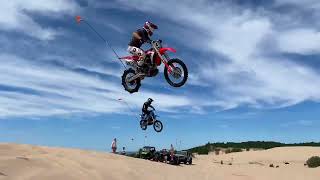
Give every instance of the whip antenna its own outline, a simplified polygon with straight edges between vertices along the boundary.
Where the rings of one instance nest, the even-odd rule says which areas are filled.
[[[122,62],[120,57],[108,42],[100,33],[99,34],[91,24],[90,26],[90,23],[85,20],[80,17],[82,16],[76,16],[76,21],[79,25],[81,21],[87,24],[90,28],[92,30],[102,39],[113,52],[117,58],[123,66],[126,70],[127,69],[124,63]]]

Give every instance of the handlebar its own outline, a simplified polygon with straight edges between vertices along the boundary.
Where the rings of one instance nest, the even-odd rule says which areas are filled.
[[[158,40],[147,40],[147,43],[152,43],[158,41],[161,43],[162,43],[162,40],[160,39]]]

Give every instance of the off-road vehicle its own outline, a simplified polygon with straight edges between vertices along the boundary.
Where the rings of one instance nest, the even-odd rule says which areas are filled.
[[[143,148],[139,150],[139,157],[143,159],[147,159],[151,160],[154,159],[156,151],[155,147],[149,146],[144,146]]]
[[[175,154],[175,155],[179,162],[179,164],[181,163],[188,164],[192,164],[192,158],[191,154],[187,151],[177,151]]]

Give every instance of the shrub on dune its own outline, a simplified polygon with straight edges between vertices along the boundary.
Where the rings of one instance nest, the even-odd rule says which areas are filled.
[[[209,151],[208,149],[204,148],[202,150],[201,148],[198,152],[199,155],[208,155]]]
[[[225,154],[227,154],[231,153],[231,149],[227,149],[226,151],[225,149]]]
[[[307,164],[309,168],[315,168],[320,166],[320,157],[318,156],[314,156],[310,158],[309,158],[306,163]]]
[[[215,150],[214,148],[215,154],[215,155],[219,155],[220,153],[220,149],[216,148]]]
[[[230,148],[232,149],[227,149],[225,152],[226,154],[231,153],[238,152],[242,152],[242,149],[240,148]]]
[[[233,148],[232,147],[231,152],[242,152],[242,149],[240,148]]]

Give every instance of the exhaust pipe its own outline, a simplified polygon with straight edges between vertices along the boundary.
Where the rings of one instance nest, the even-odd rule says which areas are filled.
[[[126,82],[129,83],[139,78],[141,78],[145,76],[145,74],[141,73],[139,73],[131,77],[126,79]]]

